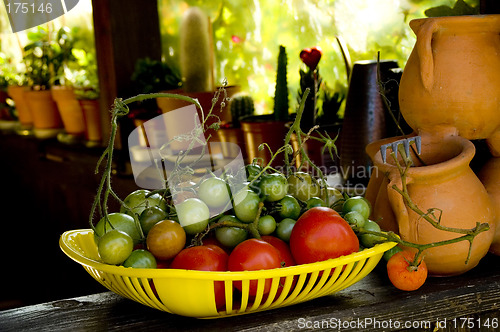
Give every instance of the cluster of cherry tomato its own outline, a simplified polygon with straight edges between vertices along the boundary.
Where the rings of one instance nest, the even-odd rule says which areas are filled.
[[[263,171],[257,164],[244,167],[248,182],[243,183],[233,196],[228,183],[229,179],[210,175],[196,183],[187,183],[168,195],[141,190],[131,193],[125,200],[121,211],[100,220],[95,227],[95,237],[101,259],[104,263],[136,268],[166,268],[211,271],[243,271],[271,269],[326,260],[350,254],[366,247],[371,247],[385,239],[373,234],[356,234],[355,230],[364,229],[380,233],[380,228],[376,222],[369,220],[370,204],[362,197],[345,197],[337,190],[329,187],[328,192],[308,173],[297,172],[286,177],[282,173]],[[224,303],[224,285],[215,283],[216,303]],[[256,284],[250,283],[250,295],[256,295]],[[270,290],[270,282],[264,286],[264,294]],[[235,282],[236,288],[242,287]]]

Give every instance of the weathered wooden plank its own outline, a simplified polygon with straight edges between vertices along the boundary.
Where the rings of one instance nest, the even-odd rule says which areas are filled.
[[[445,278],[430,278],[422,288],[414,292],[405,292],[394,289],[387,279],[383,266],[379,266],[374,272],[357,284],[337,294],[289,307],[247,315],[219,319],[203,320],[168,314],[144,306],[109,292],[42,304],[0,312],[0,331],[31,331],[46,330],[55,331],[72,329],[79,331],[115,330],[124,331],[158,330],[169,331],[185,330],[204,331],[236,330],[241,331],[292,331],[310,328],[326,329],[330,328],[345,331],[353,331],[404,330],[418,325],[419,330],[436,330],[449,331],[456,330],[465,323],[475,328],[466,330],[497,331],[500,318],[500,258],[495,256],[487,256],[476,269],[461,276]],[[478,325],[485,323],[488,318],[490,327]]]

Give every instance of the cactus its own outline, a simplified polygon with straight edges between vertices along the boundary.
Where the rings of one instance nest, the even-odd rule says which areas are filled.
[[[210,35],[210,23],[208,17],[197,7],[191,7],[184,13],[180,30],[180,62],[183,84],[183,88],[185,92],[200,92],[213,91],[213,68],[212,64],[213,58],[213,52]]]
[[[236,94],[231,97],[230,108],[232,120],[232,125],[235,129],[240,127],[240,120],[243,116],[252,115],[254,112],[254,100],[249,94],[242,92]]]
[[[287,81],[287,57],[286,50],[284,46],[280,45],[277,66],[276,84],[274,100],[274,116],[275,120],[284,121],[288,120],[289,114],[288,115],[289,105],[289,97]]]

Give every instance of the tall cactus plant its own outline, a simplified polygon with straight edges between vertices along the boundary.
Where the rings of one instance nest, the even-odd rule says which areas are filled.
[[[284,121],[288,120],[289,116],[288,112],[289,108],[289,95],[287,81],[287,58],[286,49],[284,46],[280,45],[277,65],[276,84],[274,100],[274,114],[275,120]]]
[[[210,25],[209,18],[197,7],[190,7],[185,13],[182,19],[180,34],[180,64],[183,83],[183,88],[185,92],[200,92],[213,91],[213,52],[210,34]]]

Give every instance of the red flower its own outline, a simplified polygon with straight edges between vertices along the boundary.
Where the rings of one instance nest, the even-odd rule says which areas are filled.
[[[307,48],[303,49],[300,53],[300,58],[312,71],[315,70],[321,58],[322,54],[322,52],[321,48],[317,47]]]

